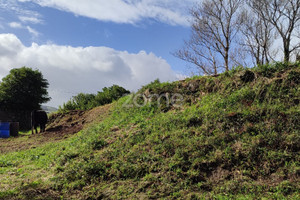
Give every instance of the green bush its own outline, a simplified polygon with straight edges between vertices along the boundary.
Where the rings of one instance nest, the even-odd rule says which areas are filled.
[[[96,95],[94,94],[88,94],[80,93],[72,98],[72,99],[65,103],[61,106],[59,107],[59,111],[62,112],[73,110],[86,110],[91,109],[95,107],[111,103],[116,100],[117,100],[123,96],[129,94],[130,92],[122,87],[121,87],[117,85],[114,85],[110,87],[104,87],[100,93],[99,91]]]

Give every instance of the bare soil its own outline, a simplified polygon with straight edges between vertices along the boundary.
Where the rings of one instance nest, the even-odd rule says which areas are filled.
[[[51,142],[56,142],[68,138],[72,136],[93,123],[99,122],[109,115],[111,104],[99,107],[86,111],[77,110],[64,113],[58,113],[50,115],[46,129],[45,133],[31,134],[21,134],[17,137],[13,137],[6,139],[0,139],[0,153],[14,152],[34,148],[44,145]]]

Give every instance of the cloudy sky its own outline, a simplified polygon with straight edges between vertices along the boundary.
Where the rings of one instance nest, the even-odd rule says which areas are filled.
[[[170,81],[178,79],[186,73],[186,63],[173,56],[171,53],[183,46],[183,40],[188,38],[190,33],[188,11],[198,0],[57,0],[0,0],[0,80],[9,73],[10,69],[25,66],[40,70],[50,83],[49,94],[53,100],[46,105],[55,106],[61,105],[79,92],[90,93],[95,93],[105,87],[117,84],[133,91],[157,78],[163,81]]]

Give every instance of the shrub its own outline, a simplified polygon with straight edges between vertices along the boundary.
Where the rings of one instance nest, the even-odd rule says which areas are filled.
[[[93,94],[88,94],[80,93],[74,97],[66,103],[64,103],[62,107],[60,106],[58,111],[63,112],[73,110],[86,110],[91,109],[95,107],[111,103],[116,100],[117,100],[123,96],[129,94],[130,92],[122,87],[121,87],[117,85],[114,85],[110,87],[104,87],[101,92],[98,92],[97,95]]]

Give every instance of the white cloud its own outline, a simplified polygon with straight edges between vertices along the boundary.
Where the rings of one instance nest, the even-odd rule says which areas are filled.
[[[12,22],[8,24],[11,28],[24,29],[26,29],[33,37],[37,37],[41,34],[39,32],[29,26],[23,26],[21,23],[17,22]]]
[[[41,34],[39,32],[29,26],[26,26],[27,31],[34,37],[37,37]]]
[[[7,75],[12,68],[26,66],[38,69],[42,72],[50,84],[49,93],[52,99],[49,105],[57,106],[68,100],[73,96],[80,92],[89,93],[95,93],[105,87],[117,84],[131,90],[136,90],[142,86],[157,78],[163,81],[176,80],[176,75],[167,62],[163,59],[158,57],[152,53],[147,53],[143,51],[135,54],[124,51],[118,51],[111,48],[103,47],[84,47],[60,46],[53,44],[39,45],[34,43],[29,47],[24,46],[20,40],[14,34],[0,34],[0,79]]]
[[[29,1],[34,2],[42,6],[56,8],[64,11],[71,12],[77,15],[93,18],[103,21],[109,21],[117,23],[137,23],[144,19],[152,19],[166,23],[174,25],[182,25],[186,26],[189,25],[187,20],[188,16],[188,9],[198,0],[184,0],[186,1],[178,0],[96,0],[50,0],[22,0],[22,2]]]
[[[31,18],[35,18],[37,19],[41,17],[41,15],[37,12],[32,10],[32,6],[28,6],[25,4],[20,4],[23,2],[30,2],[27,0],[23,0],[25,1],[19,0],[0,0],[0,11],[4,13],[10,12],[12,14],[18,17],[22,17],[20,16]]]
[[[39,24],[43,23],[41,16],[38,12],[32,10],[33,6],[28,4],[24,4],[24,2],[29,2],[26,0],[0,0],[0,24],[3,20],[9,27],[14,28],[21,29],[25,29],[34,37],[36,37],[40,35],[40,33],[27,24]],[[4,21],[8,21],[7,16],[14,16],[14,21],[9,23],[8,23]],[[6,27],[2,26],[0,26],[4,29]]]
[[[22,24],[21,24],[17,22],[13,22],[9,23],[9,26],[12,28],[23,28]]]
[[[19,20],[23,22],[23,23],[27,23],[38,24],[42,23],[42,20],[37,17],[22,16],[19,16]]]

